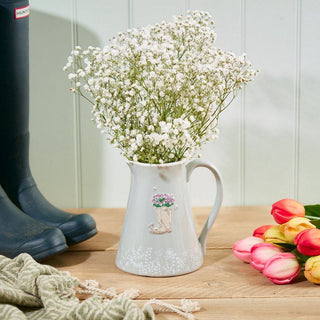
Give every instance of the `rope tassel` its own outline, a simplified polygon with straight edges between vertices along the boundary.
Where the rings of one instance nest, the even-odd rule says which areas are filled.
[[[88,296],[95,295],[107,300],[112,299],[118,297],[124,297],[130,299],[136,299],[139,295],[139,291],[133,288],[125,290],[123,293],[119,294],[116,293],[116,289],[114,288],[101,289],[98,282],[94,280],[86,280],[82,283],[80,283],[76,289],[76,294],[83,296]],[[195,320],[194,316],[192,313],[200,310],[200,306],[198,302],[186,299],[181,299],[181,305],[177,306],[157,299],[151,299],[145,303],[143,309],[146,309],[149,304],[156,313],[161,313],[170,312],[175,313],[184,318],[188,320]]]
[[[167,312],[173,312],[184,318],[189,320],[193,320],[195,319],[193,314],[192,313],[200,310],[200,306],[198,302],[193,302],[192,300],[182,299],[181,300],[181,306],[177,306],[160,300],[155,299],[151,299],[146,303],[144,307],[147,305],[151,305],[154,311],[154,312],[158,313]]]

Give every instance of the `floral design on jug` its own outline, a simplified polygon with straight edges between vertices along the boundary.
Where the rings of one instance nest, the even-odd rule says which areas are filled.
[[[175,200],[173,195],[171,194],[163,193],[165,194],[155,194],[152,199],[152,204],[156,209],[157,226],[154,226],[154,224],[149,224],[149,229],[150,233],[157,234],[171,233],[172,229],[172,207],[174,204]]]

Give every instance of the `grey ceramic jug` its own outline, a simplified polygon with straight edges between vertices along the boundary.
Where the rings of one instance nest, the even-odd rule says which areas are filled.
[[[198,159],[189,162],[183,161],[165,164],[147,164],[135,162],[127,162],[132,174],[129,198],[116,261],[116,265],[122,270],[134,274],[157,277],[172,276],[188,273],[201,267],[206,249],[206,241],[209,231],[212,226],[221,206],[222,200],[222,186],[221,177],[217,169],[211,163]],[[214,174],[217,186],[216,199],[213,207],[199,237],[197,235],[187,189],[187,184],[193,170],[198,167],[206,167]]]

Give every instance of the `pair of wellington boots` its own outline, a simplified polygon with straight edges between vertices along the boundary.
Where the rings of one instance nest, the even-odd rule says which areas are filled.
[[[93,218],[87,214],[71,214],[58,209],[49,203],[39,191],[30,171],[29,164],[29,3],[25,0],[0,0],[0,254],[12,258],[23,252],[30,253],[37,261],[66,250],[68,246],[85,240],[97,233],[96,224]]]

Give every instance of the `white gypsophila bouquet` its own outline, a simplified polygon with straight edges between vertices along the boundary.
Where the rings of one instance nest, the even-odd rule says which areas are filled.
[[[195,11],[184,16],[175,17],[173,22],[150,25],[144,28],[127,30],[111,40],[110,45],[103,48],[90,47],[85,50],[78,46],[72,51],[64,70],[71,70],[68,76],[73,85],[72,92],[80,94],[94,105],[92,111],[96,125],[105,133],[108,140],[117,147],[128,160],[146,163],[167,163],[198,156],[201,146],[218,135],[217,123],[221,112],[225,110],[245,84],[253,80],[257,72],[247,60],[245,54],[238,58],[234,53],[222,51],[214,46],[215,36],[213,20],[207,12]],[[86,96],[82,89],[88,92]]]

